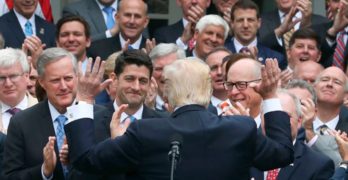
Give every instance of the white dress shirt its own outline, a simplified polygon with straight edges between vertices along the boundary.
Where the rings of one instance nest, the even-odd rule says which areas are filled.
[[[26,33],[24,33],[25,31],[25,25],[27,22],[28,20],[31,23],[32,27],[33,36],[34,35],[36,35],[36,29],[35,18],[35,14],[34,14],[28,19],[23,16],[20,14],[14,9],[14,12],[18,20],[24,34]]]
[[[98,0],[95,0],[99,7],[102,13],[105,23],[106,25],[107,21],[107,13],[103,11],[103,8],[107,6],[102,5]],[[119,0],[115,0],[115,2],[109,6],[112,7],[114,9],[113,14],[113,18],[115,22],[116,23],[117,23],[115,19],[115,16],[117,12],[117,7],[118,3],[117,1]],[[110,30],[106,30],[105,33],[106,37],[108,38],[112,37]]]

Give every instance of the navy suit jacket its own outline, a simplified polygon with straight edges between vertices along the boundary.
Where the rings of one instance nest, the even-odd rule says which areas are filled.
[[[279,67],[283,70],[287,68],[287,61],[285,57],[280,53],[273,50],[264,46],[259,43],[257,44],[258,54],[258,59],[261,60],[262,63],[265,64],[266,57],[267,58],[277,58]],[[230,41],[226,41],[225,46],[228,49],[232,52],[237,54],[235,46],[233,42],[233,39],[228,40]]]
[[[83,171],[91,171],[101,173],[132,172],[127,179],[150,179],[155,180],[160,179],[169,180],[170,164],[168,157],[171,139],[175,133],[182,136],[181,158],[177,165],[175,177],[179,179],[192,179],[209,180],[218,178],[219,180],[244,179],[250,179],[249,168],[254,165],[265,170],[289,164],[293,159],[293,152],[290,131],[289,117],[285,112],[277,111],[264,114],[267,123],[266,129],[269,133],[269,138],[257,133],[256,124],[252,118],[243,116],[229,116],[219,117],[207,111],[205,107],[197,105],[186,105],[173,112],[170,118],[145,119],[131,123],[124,135],[111,140],[107,140],[95,145],[93,138],[93,119],[82,119],[71,122],[64,127],[67,135],[72,164]]]
[[[297,180],[301,179],[306,180],[312,179],[319,180],[327,180],[333,175],[335,166],[332,160],[326,156],[312,150],[303,143],[303,141],[297,140],[297,141],[294,147],[295,152],[294,155],[294,163],[285,167],[280,170],[278,175],[277,180]],[[251,177],[254,177],[255,180],[264,180],[264,172],[256,169],[257,168],[251,168]]]
[[[156,30],[155,31],[153,35],[156,40],[157,43],[176,43],[176,40],[181,36],[184,29],[183,23],[182,19],[171,25],[163,27],[161,27]]]
[[[329,179],[331,180],[348,180],[348,171],[345,169],[341,167],[337,168],[336,168],[334,175]]]
[[[101,57],[102,60],[106,60],[111,54],[122,50],[121,42],[120,41],[119,34],[114,35],[116,36],[110,38],[104,39],[99,40],[92,42],[91,46],[87,49],[87,53],[88,57],[92,57],[94,60],[97,56]],[[146,44],[146,40],[143,36],[141,40],[140,49],[145,48]]]
[[[337,125],[336,126],[336,130],[346,131],[344,132],[348,133],[348,108],[342,105],[340,111],[339,116],[339,120]]]
[[[11,118],[5,143],[3,171],[6,179],[18,179],[23,180],[42,179],[41,168],[43,161],[43,147],[47,144],[49,136],[55,136],[55,132],[47,100],[46,100],[18,113]],[[57,156],[57,162],[55,170],[54,169],[53,179],[64,179],[62,168],[58,155],[59,155],[57,144],[55,144],[55,152]],[[95,122],[97,122],[99,113],[104,108],[95,106],[94,110],[95,112]],[[74,173],[74,170],[70,169],[69,173]]]
[[[0,179],[4,179],[3,174],[3,164],[4,150],[6,135],[1,132],[0,133]]]
[[[5,47],[20,48],[21,50],[22,46],[23,41],[24,43],[25,35],[13,10],[9,12],[0,17],[0,32],[3,36],[5,41]],[[55,41],[55,26],[52,24],[47,22],[39,16],[35,15],[36,35],[37,36],[41,39],[42,43],[46,43],[46,48],[54,47],[56,46]]]

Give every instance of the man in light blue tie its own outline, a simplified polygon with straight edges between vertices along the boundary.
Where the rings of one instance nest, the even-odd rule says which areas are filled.
[[[55,37],[54,39],[55,28],[53,24],[49,23],[40,17],[34,14],[39,0],[13,0],[14,9],[0,17],[0,30],[5,40],[5,47],[21,48],[25,38],[32,36],[37,36],[41,40],[43,44],[46,44],[46,47],[55,47]]]

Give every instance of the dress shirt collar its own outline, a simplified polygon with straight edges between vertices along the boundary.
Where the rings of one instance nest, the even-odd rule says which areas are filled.
[[[284,20],[286,15],[285,13],[279,10],[278,9],[278,13],[280,18],[281,23],[283,23]],[[301,19],[302,17],[302,13],[299,11],[298,11],[293,18],[293,20],[297,19]],[[298,22],[295,26],[295,30],[299,29],[300,27],[300,22]]]
[[[183,27],[185,28],[189,21],[184,18],[182,18]]]
[[[163,100],[158,94],[156,97],[156,109],[158,109],[163,110],[163,106],[165,102]]]
[[[22,15],[18,13],[15,9],[13,9],[16,16],[21,26],[24,33],[25,25],[27,22],[28,20],[31,23],[32,27],[33,35],[36,35],[36,31],[35,18],[35,13],[28,19]]]
[[[257,38],[254,39],[249,45],[245,46],[240,43],[236,38],[233,38],[233,42],[235,46],[235,47],[237,54],[240,50],[241,49],[244,47],[248,47],[249,49],[253,47],[257,47]]]
[[[220,104],[225,101],[229,103],[231,107],[231,104],[230,104],[228,99],[223,101],[212,95],[211,98],[211,103],[215,108],[216,106],[217,112],[217,113],[219,116],[222,112],[222,108],[221,110]]]
[[[139,35],[141,36],[137,39],[139,40],[137,40],[132,44],[129,45],[132,46],[133,49],[139,49],[140,47],[141,42],[142,38],[142,35]],[[119,33],[120,42],[121,44],[121,46],[123,49],[126,42],[126,40],[122,37],[121,33]]]
[[[259,127],[260,129],[261,123],[261,114],[258,114],[254,119],[258,129]]]
[[[142,104],[141,107],[133,114],[132,115],[134,117],[138,120],[142,119],[143,108],[144,108]],[[129,115],[124,112],[121,115],[120,121],[123,122],[127,119],[125,118],[128,118]],[[116,99],[113,104],[115,111],[119,110],[118,109],[118,106],[116,102]]]
[[[60,115],[61,115],[55,107],[51,104],[49,100],[48,99],[48,103],[49,109],[53,123],[54,123],[55,119]],[[67,114],[67,112],[63,113],[65,114],[61,114],[63,115],[67,117],[68,117]]]
[[[25,95],[23,99],[21,100],[23,101],[18,102],[20,103],[15,106],[15,107],[19,109],[23,110],[27,108],[28,106],[28,97]],[[1,107],[2,112],[0,113],[4,113],[8,110],[12,108],[15,108],[13,107],[11,107],[7,105],[2,102],[1,101],[1,105],[2,109]]]
[[[334,130],[336,127],[338,123],[339,119],[339,115],[338,115],[331,120],[326,123],[323,123],[317,116],[315,119],[313,123],[313,127],[315,132],[319,132],[319,128],[320,126],[325,124],[326,126],[327,124],[328,128]]]
[[[109,6],[110,7],[114,8],[115,12],[114,10],[115,13],[117,11],[118,1],[118,0],[114,0],[116,1]],[[107,6],[102,5],[98,0],[95,0],[102,12],[104,12],[103,9],[103,8]]]

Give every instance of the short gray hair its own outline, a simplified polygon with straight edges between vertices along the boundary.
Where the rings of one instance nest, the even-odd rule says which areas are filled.
[[[150,59],[151,57],[152,62],[155,62],[157,58],[161,57],[174,53],[176,53],[177,59],[184,59],[186,56],[185,51],[176,45],[177,44],[171,43],[160,43],[153,48],[149,54]]]
[[[27,58],[27,57],[23,51],[18,49],[11,48],[7,48],[5,49],[1,49],[0,52],[0,67],[7,67],[5,68],[15,65],[16,63],[20,63],[21,66],[24,73],[29,73],[29,64]]]
[[[298,117],[298,118],[302,117],[301,104],[299,98],[295,96],[296,95],[290,93],[285,89],[278,89],[277,92],[277,94],[284,94],[289,96],[293,99],[295,106],[295,110]]]
[[[294,79],[290,81],[285,87],[285,89],[291,89],[295,88],[306,89],[312,96],[312,100],[316,105],[317,103],[317,95],[315,90],[312,85],[311,85],[305,81],[300,79]]]
[[[75,56],[71,53],[64,49],[54,47],[56,48],[49,48],[43,51],[43,52],[39,57],[37,63],[37,69],[39,77],[43,77],[43,76],[45,72],[45,68],[47,64],[57,61],[65,57],[67,57],[72,60],[73,67],[75,74],[77,71],[77,60]]]
[[[224,39],[226,39],[228,35],[230,29],[228,23],[221,17],[217,15],[209,14],[211,15],[206,15],[201,18],[200,19],[197,23],[195,29],[195,30],[199,30],[197,31],[202,32],[208,25],[221,26],[223,27],[225,31],[224,34]]]

